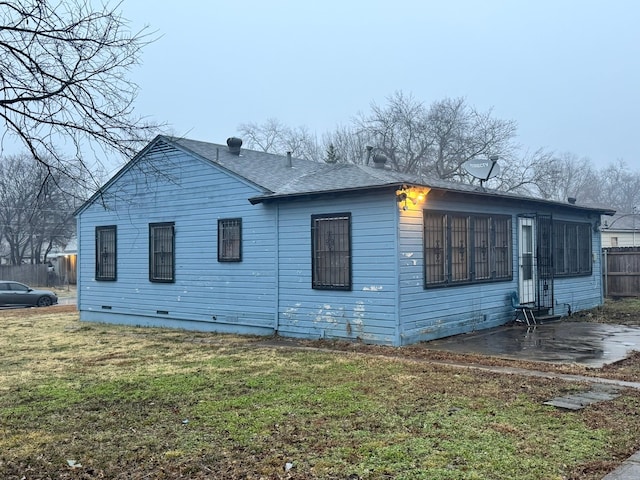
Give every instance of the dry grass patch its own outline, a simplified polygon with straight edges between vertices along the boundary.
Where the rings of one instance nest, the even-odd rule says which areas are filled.
[[[86,478],[140,479],[145,478],[350,479],[599,479],[638,447],[640,394],[627,390],[616,400],[597,404],[579,412],[564,412],[541,404],[548,398],[589,386],[552,379],[530,378],[450,367],[419,356],[419,348],[344,347],[347,351],[259,347],[260,339],[189,332],[80,323],[73,309],[55,307],[0,312],[3,329],[0,338],[0,477],[5,479]]]

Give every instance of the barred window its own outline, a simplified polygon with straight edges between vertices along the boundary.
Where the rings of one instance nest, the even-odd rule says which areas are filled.
[[[489,217],[479,217],[475,219],[474,226],[474,264],[475,280],[485,280],[491,278],[490,257],[490,238]]]
[[[425,287],[450,285],[484,281],[507,280],[512,279],[512,245],[511,216],[491,216],[425,211],[424,218]]]
[[[174,240],[174,223],[158,223],[149,225],[150,236],[149,239],[150,255],[149,262],[149,279],[153,282],[175,282],[175,263]]]
[[[117,272],[116,238],[117,226],[102,226],[95,229],[95,279],[101,281],[115,281]]]
[[[553,227],[554,251],[554,273],[559,276],[588,275],[592,274],[591,231],[591,225],[588,223],[583,223],[559,221],[554,221]]]
[[[492,246],[493,251],[491,268],[494,268],[493,278],[498,279],[510,279],[512,276],[512,238],[511,217],[492,217],[494,236]]]
[[[470,278],[469,265],[470,252],[469,223],[469,217],[453,215],[449,217],[450,221],[449,235],[450,239],[451,247],[449,254],[451,278],[451,282],[468,281]]]
[[[424,229],[425,257],[425,273],[427,285],[432,284],[441,284],[447,281],[445,265],[446,261],[445,255],[446,249],[446,245],[445,226],[446,216],[442,214],[433,214],[429,213],[424,215]]]
[[[239,217],[232,219],[218,219],[218,262],[240,262],[242,259],[242,221]]]
[[[351,268],[351,214],[346,213],[342,214],[322,215],[312,215],[311,220],[312,252],[312,288],[319,289],[329,289],[350,290],[352,285]]]

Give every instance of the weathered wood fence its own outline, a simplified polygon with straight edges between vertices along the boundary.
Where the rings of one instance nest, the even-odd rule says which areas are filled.
[[[602,257],[604,294],[609,297],[625,297],[640,296],[640,247],[612,247],[603,249]]]
[[[0,280],[11,280],[24,283],[31,286],[54,286],[51,282],[53,279],[49,276],[48,266],[45,264],[27,264],[23,265],[0,265]]]

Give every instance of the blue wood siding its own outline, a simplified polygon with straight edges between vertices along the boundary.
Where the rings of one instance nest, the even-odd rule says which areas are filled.
[[[559,277],[555,279],[555,313],[561,315],[568,315],[569,309],[573,312],[594,308],[604,303],[604,294],[602,278],[602,258],[601,237],[600,233],[592,230],[592,275],[588,276],[563,278]],[[558,216],[553,217],[558,220],[589,222],[593,223],[593,220],[585,216],[579,217]]]
[[[591,218],[564,211],[539,211],[523,200],[511,202],[498,199],[482,202],[463,195],[427,195],[425,203],[397,202],[394,190],[330,194],[288,199],[251,205],[247,199],[261,193],[257,188],[210,163],[158,144],[108,184],[102,198],[85,207],[78,217],[79,257],[78,268],[78,304],[81,320],[160,326],[211,331],[279,335],[304,338],[332,338],[398,346],[501,325],[514,318],[509,293],[518,289],[517,215],[552,213],[556,220],[593,222]],[[424,289],[423,209],[483,214],[508,215],[512,217],[512,280]],[[349,213],[351,218],[352,290],[321,290],[312,288],[311,215]],[[556,313],[563,314],[600,305],[603,301],[600,262],[600,236],[593,234],[593,275],[555,279]],[[172,222],[175,227],[175,283],[149,282],[149,223]],[[117,281],[95,281],[95,226],[117,226]],[[242,262],[217,262],[217,220],[223,218],[242,218]]]
[[[594,222],[587,216],[578,216],[531,208],[518,202],[517,206],[507,206],[503,203],[491,202],[477,202],[445,201],[427,196],[424,205],[413,206],[409,203],[406,210],[400,208],[399,237],[400,321],[400,344],[406,344],[489,328],[507,323],[514,318],[509,295],[511,291],[518,290],[518,255],[517,216],[524,214],[553,214],[555,220],[564,220],[583,222]],[[512,280],[435,288],[424,289],[423,209],[463,212],[473,214],[512,215]],[[555,279],[556,314],[566,315],[570,304],[573,312],[603,304],[600,262],[600,235],[594,234],[591,239],[594,254],[593,275]]]
[[[92,204],[79,215],[78,224],[80,248],[78,305],[81,319],[85,320],[247,333],[271,333],[275,330],[276,318],[274,295],[276,282],[274,212],[262,205],[251,206],[247,198],[258,193],[256,188],[231,176],[209,163],[177,151],[159,149],[149,152],[107,188],[102,199]],[[175,283],[154,283],[149,281],[149,223],[175,222]],[[117,282],[95,281],[95,226],[117,225]],[[217,262],[217,220],[221,218],[242,218],[243,237],[242,262]]]
[[[452,202],[435,199],[427,195],[424,204],[414,206],[409,203],[406,210],[400,209],[399,232],[399,251],[401,295],[400,300],[401,335],[400,344],[408,344],[488,328],[504,324],[514,317],[508,297],[511,291],[517,289],[517,279],[514,273],[513,281],[506,281],[424,289],[423,209],[484,214],[508,215],[504,208],[498,206],[490,207],[475,203]],[[512,240],[515,246],[515,219],[512,219]],[[514,247],[512,260],[515,270],[516,260],[516,250]]]
[[[278,228],[280,272],[278,294],[279,300],[279,320],[278,333],[284,336],[315,338],[333,338],[363,341],[369,343],[397,344],[398,321],[397,312],[398,293],[397,266],[397,220],[395,196],[393,192],[372,194],[353,194],[322,200],[299,200],[280,204]],[[346,213],[351,213],[352,249],[352,275],[353,287],[351,291],[328,290],[312,290],[311,253],[311,214]]]

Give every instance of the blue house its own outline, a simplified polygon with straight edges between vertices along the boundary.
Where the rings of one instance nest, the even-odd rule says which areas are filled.
[[[599,228],[601,215],[614,212],[490,191],[475,186],[414,177],[385,169],[380,157],[372,166],[319,163],[243,149],[238,138],[221,145],[159,135],[125,166],[76,212],[78,228],[78,307],[81,320],[223,332],[307,338],[331,338],[398,346],[501,325],[514,319],[511,292],[543,314],[561,316],[603,303]]]

